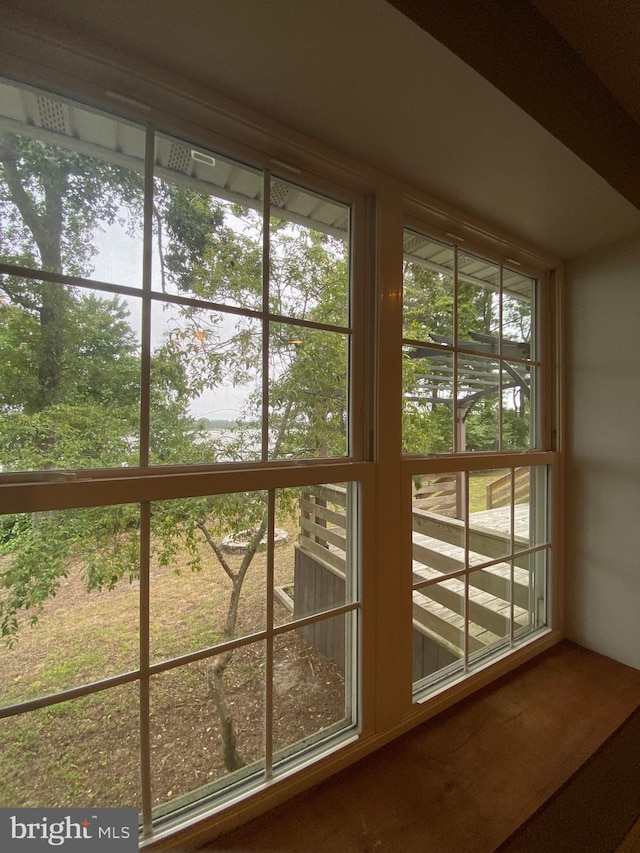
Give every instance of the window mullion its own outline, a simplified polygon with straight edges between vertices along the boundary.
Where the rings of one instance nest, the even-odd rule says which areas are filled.
[[[139,602],[140,612],[140,659],[140,734],[142,821],[144,836],[152,835],[151,751],[150,738],[150,677],[149,673],[150,659],[150,593],[149,574],[150,560],[151,506],[149,502],[143,502],[141,506],[140,535],[140,598]]]
[[[269,364],[270,342],[270,254],[271,250],[270,235],[271,195],[271,175],[270,171],[265,171],[263,178],[263,230],[262,305],[263,318],[262,335],[262,427],[261,440],[262,444],[261,457],[263,461],[269,459],[269,393],[270,377]]]
[[[503,325],[503,307],[504,303],[503,290],[503,265],[499,263],[499,320],[498,327],[499,331],[498,338],[498,349],[499,353],[498,362],[498,444],[500,451],[504,451],[504,447],[503,436],[504,432],[503,425],[503,361],[504,351],[503,340],[504,336]]]
[[[469,669],[469,597],[470,575],[470,541],[469,518],[469,476],[467,471],[462,474],[462,490],[464,497],[464,508],[463,512],[464,524],[464,565],[465,573],[464,596],[464,636],[463,640],[464,664],[464,670],[466,673]]]
[[[465,448],[460,447],[461,432],[464,427],[464,421],[460,420],[460,414],[458,404],[458,330],[459,326],[458,317],[459,284],[458,277],[458,247],[454,245],[453,263],[454,300],[453,309],[453,335],[454,349],[452,361],[453,367],[453,438],[453,450],[455,454]]]
[[[140,738],[142,819],[143,835],[148,837],[153,833],[152,816],[150,715],[150,678],[149,674],[150,652],[150,627],[149,623],[150,603],[149,577],[151,525],[151,504],[147,501],[141,504],[140,539],[140,684]],[[141,334],[140,438],[140,466],[147,467],[150,460],[150,393],[151,371],[151,311],[154,171],[155,151],[155,127],[149,123],[146,128],[145,147],[142,303]]]
[[[514,646],[515,593],[515,509],[516,505],[515,500],[516,479],[515,474],[515,468],[511,468],[511,494],[510,541],[510,548],[511,550],[509,563],[510,575],[509,591],[510,593],[510,645]],[[531,494],[531,485],[530,487],[530,496]]]
[[[265,656],[265,717],[264,722],[265,776],[268,780],[273,777],[273,698],[274,654],[274,580],[275,568],[274,564],[275,536],[275,490],[271,489],[268,493],[267,563],[266,570],[266,624],[267,632]]]
[[[150,124],[146,127],[145,150],[144,211],[143,234],[143,262],[141,340],[140,438],[140,464],[143,468],[149,466],[150,450],[150,400],[151,346],[151,299],[152,277],[153,208],[155,144],[155,127]]]

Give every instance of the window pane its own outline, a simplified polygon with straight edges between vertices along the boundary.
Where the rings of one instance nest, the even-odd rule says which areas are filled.
[[[248,492],[152,503],[152,571],[150,588],[151,656],[154,661],[162,660],[266,629],[266,558],[267,498],[264,492]]]
[[[547,582],[551,551],[547,548],[528,555],[519,555],[515,557],[516,601],[523,609],[523,614],[516,627],[516,633],[525,634],[529,631],[542,627],[548,624]]]
[[[412,231],[406,230],[404,236],[403,317],[403,336],[410,339],[428,342],[433,341],[448,344],[453,343],[454,325],[454,285],[453,280],[454,252],[452,247]]]
[[[151,365],[150,447],[152,464],[182,464],[256,460],[261,456],[261,412],[262,338],[261,323],[254,319],[217,312],[160,303],[152,305],[152,339],[154,346]]]
[[[136,301],[48,282],[11,278],[4,279],[7,286],[23,293],[25,304],[12,303],[11,299],[0,300],[0,471],[21,471],[125,466],[138,463],[140,392],[139,305]]]
[[[349,242],[350,210],[348,206],[273,176],[271,182],[270,258],[269,294],[271,312],[284,316],[346,327],[349,322]]]
[[[138,683],[119,686],[99,693],[0,720],[0,770],[3,782],[0,788],[0,806],[5,808],[28,807],[34,808],[63,807],[141,807],[139,757],[140,748]]]
[[[412,532],[413,660],[414,692],[419,693],[461,669],[466,640],[470,664],[484,662],[490,654],[547,624],[547,576],[549,555],[543,545],[547,543],[547,466],[526,467],[471,471],[437,475],[415,475],[412,481]],[[468,498],[468,530],[464,525]]]
[[[516,537],[515,550],[520,551],[549,543],[548,516],[548,469],[544,466],[532,466],[515,469],[516,473],[515,509],[516,517]]]
[[[274,624],[279,625],[287,623],[293,618],[295,602],[295,594],[294,590],[296,567],[298,560],[298,548],[297,544],[300,533],[301,510],[300,501],[302,489],[293,488],[276,490],[273,573]]]
[[[465,569],[465,540],[464,503],[465,499],[464,474],[459,472],[439,475],[416,475],[412,482],[412,523],[413,575],[414,583],[440,576],[447,576]]]
[[[403,452],[411,454],[452,452],[454,448],[458,452],[483,452],[533,449],[538,446],[537,366],[531,364],[535,351],[537,281],[507,267],[409,230],[404,231],[403,308],[404,357],[403,362]],[[432,344],[446,349],[439,352]],[[450,350],[459,350],[456,358]]]
[[[40,92],[0,82],[0,230],[0,260],[22,266],[136,287],[142,284],[142,225],[144,129],[131,123]],[[37,309],[46,309],[41,295],[28,290],[17,290],[12,282],[5,282],[4,295],[11,303],[24,305],[26,299]]]
[[[276,759],[283,759],[313,742],[338,730],[352,725],[351,713],[348,709],[350,635],[352,617],[343,615],[322,620],[274,638],[273,731],[273,748]]]
[[[500,287],[500,278],[499,267],[494,263],[480,257],[458,251],[458,303],[457,307],[458,315],[457,341],[458,346],[474,350],[480,353],[495,354],[499,353]]]
[[[453,452],[453,355],[434,348],[424,347],[405,347],[403,362],[403,448],[406,453],[426,454]]]
[[[495,470],[469,473],[469,532],[470,565],[478,565],[511,554],[512,492],[511,469],[497,469]]]
[[[3,593],[0,609],[3,642],[0,646],[0,669],[6,676],[0,682],[0,705],[8,705],[55,693],[135,669],[139,661],[139,511],[137,505],[116,505],[86,509],[0,516],[0,565]]]
[[[498,450],[500,446],[499,373],[499,362],[477,357],[467,357],[461,355],[458,360],[457,413],[458,437],[458,451],[487,451]]]
[[[264,643],[257,643],[209,659],[173,669],[152,677],[150,684],[150,726],[152,793],[155,818],[189,804],[259,770],[264,767]]]
[[[487,592],[487,573],[483,571],[470,573],[468,582],[469,586],[469,659],[473,661],[483,658],[489,651],[510,642],[511,624],[511,582],[502,586],[496,585]],[[526,612],[514,607],[516,619],[526,618]]]
[[[523,364],[503,362],[504,367],[502,377],[502,437],[504,450],[527,450],[534,448],[531,396],[531,369]]]
[[[284,516],[286,506],[289,512],[288,521],[291,531],[291,539],[296,543],[292,553],[282,548],[276,550],[276,574],[281,577],[285,564],[288,572],[290,596],[289,610],[281,616],[275,615],[279,625],[291,618],[298,619],[317,614],[353,601],[354,573],[350,547],[352,520],[349,510],[350,503],[348,490],[344,486],[329,484],[279,492],[281,498],[279,514],[283,527],[287,522]]]
[[[536,358],[535,354],[531,352],[533,311],[536,281],[513,270],[505,268],[503,274],[502,326],[503,346],[504,356],[531,359]]]
[[[464,662],[465,611],[464,578],[444,581],[413,591],[413,684],[438,676],[449,675],[462,670]]]
[[[260,172],[181,140],[156,134],[154,213],[154,266],[153,287],[166,293],[179,294],[245,308],[259,309],[262,304],[262,212],[263,176]]]
[[[333,457],[346,455],[348,451],[349,414],[348,383],[349,335],[281,324],[272,323],[270,327],[270,353],[269,422],[271,459]]]

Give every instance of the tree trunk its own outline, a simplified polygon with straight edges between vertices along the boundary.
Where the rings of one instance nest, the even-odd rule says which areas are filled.
[[[233,657],[233,650],[222,654],[215,658],[209,669],[208,684],[220,723],[225,767],[230,772],[244,766],[245,762],[237,749],[237,740],[234,721],[227,700],[223,677],[226,669]],[[237,623],[238,611],[244,579],[268,527],[268,509],[266,509],[259,525],[251,538],[239,569],[234,573],[217,544],[206,528],[205,519],[197,524],[223,569],[232,582],[232,589],[229,601],[223,638],[228,641],[234,638]],[[275,443],[274,454],[278,455],[289,424],[293,406],[293,402],[288,400]]]
[[[59,285],[44,281],[41,286],[40,327],[40,348],[38,368],[38,393],[35,403],[36,410],[41,411],[58,402],[63,372],[65,337],[69,304],[68,291]]]
[[[20,156],[16,137],[7,137],[0,143],[0,161],[4,168],[4,178],[12,200],[19,212],[24,223],[29,229],[38,248],[43,269],[54,273],[62,273],[62,246],[64,215],[64,199],[68,189],[68,175],[64,167],[52,170],[44,182],[44,209],[39,211],[26,188],[19,168]],[[39,392],[33,406],[35,411],[41,411],[58,401],[63,367],[65,327],[69,304],[68,289],[58,284],[43,281],[40,286],[41,296],[38,308],[41,339],[37,370]]]
[[[234,721],[227,700],[223,676],[233,656],[233,650],[218,656],[213,662],[209,670],[208,679],[209,690],[214,703],[220,723],[223,748],[223,758],[226,769],[230,772],[244,766],[245,762],[237,749],[237,740]],[[268,512],[265,511],[262,521],[252,537],[239,569],[234,575],[220,551],[203,529],[205,536],[233,585],[228,607],[225,628],[223,636],[225,640],[232,640],[235,634],[241,593],[246,574],[264,536],[268,525]]]
[[[223,681],[223,675],[231,658],[232,652],[227,652],[216,659],[209,669],[208,678],[209,691],[214,703],[220,723],[221,730],[223,758],[226,770],[231,772],[242,767],[245,763],[237,749],[237,739],[234,722],[226,697],[226,692]]]

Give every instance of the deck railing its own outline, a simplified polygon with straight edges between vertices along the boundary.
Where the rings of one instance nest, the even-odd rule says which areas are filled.
[[[508,506],[511,502],[511,473],[509,473],[488,484],[486,488],[486,498],[487,508],[490,509]],[[527,466],[514,469],[514,499],[515,503],[528,503],[530,494],[530,470]]]
[[[464,655],[465,617],[465,578],[450,575],[464,571],[464,545],[468,542],[470,567],[494,561],[493,565],[473,570],[468,574],[468,653],[476,652],[510,635],[512,595],[514,627],[526,627],[530,622],[532,599],[532,558],[528,555],[518,556],[517,551],[529,547],[526,539],[516,537],[512,588],[510,562],[500,560],[512,551],[510,534],[473,525],[473,518],[467,532],[462,521],[414,506],[413,512],[413,575],[415,584],[429,579],[435,582],[414,592],[413,611],[414,645],[435,643],[452,661]],[[347,537],[347,491],[336,484],[305,488],[300,500],[300,534],[296,549],[294,588],[294,618],[320,612],[345,601]],[[306,639],[340,662],[343,651],[343,623],[337,618],[333,633],[323,621]]]
[[[347,496],[345,487],[331,485],[311,486],[300,495],[300,525],[299,548],[325,565],[332,571],[344,579],[346,574],[345,570],[347,543],[346,518]]]
[[[420,483],[416,485],[413,500],[413,505],[418,508],[434,512],[446,516],[455,516],[458,505],[459,482],[456,474],[445,474],[428,483]]]
[[[531,592],[529,555],[515,556],[512,594],[510,562],[500,560],[512,551],[510,534],[477,526],[471,522],[467,532],[463,521],[450,519],[418,509],[413,509],[413,572],[414,584],[428,579],[435,582],[414,592],[413,607],[414,629],[447,651],[454,660],[464,655],[465,617],[465,577],[450,577],[455,573],[465,571],[464,546],[467,540],[469,551],[468,598],[468,653],[474,653],[511,635],[511,598],[513,593],[513,617],[516,628],[529,625]],[[515,536],[514,548],[524,550],[529,541]],[[473,570],[473,566],[493,562],[493,565]]]

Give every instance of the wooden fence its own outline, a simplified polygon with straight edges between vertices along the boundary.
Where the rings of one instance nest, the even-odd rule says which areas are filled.
[[[300,495],[300,531],[299,540],[295,550],[293,612],[294,619],[301,618],[344,604],[346,599],[347,507],[347,493],[344,487],[332,485],[311,486]],[[298,631],[308,642],[344,669],[345,639],[345,616],[337,616],[303,627]]]
[[[445,474],[428,483],[421,483],[415,487],[413,498],[413,505],[418,508],[434,512],[446,516],[455,516],[458,505],[458,477],[454,474]]]
[[[486,498],[487,508],[490,509],[509,506],[511,502],[511,472],[487,485],[486,490]],[[514,503],[528,503],[530,499],[530,469],[526,467],[515,468],[514,481]]]

